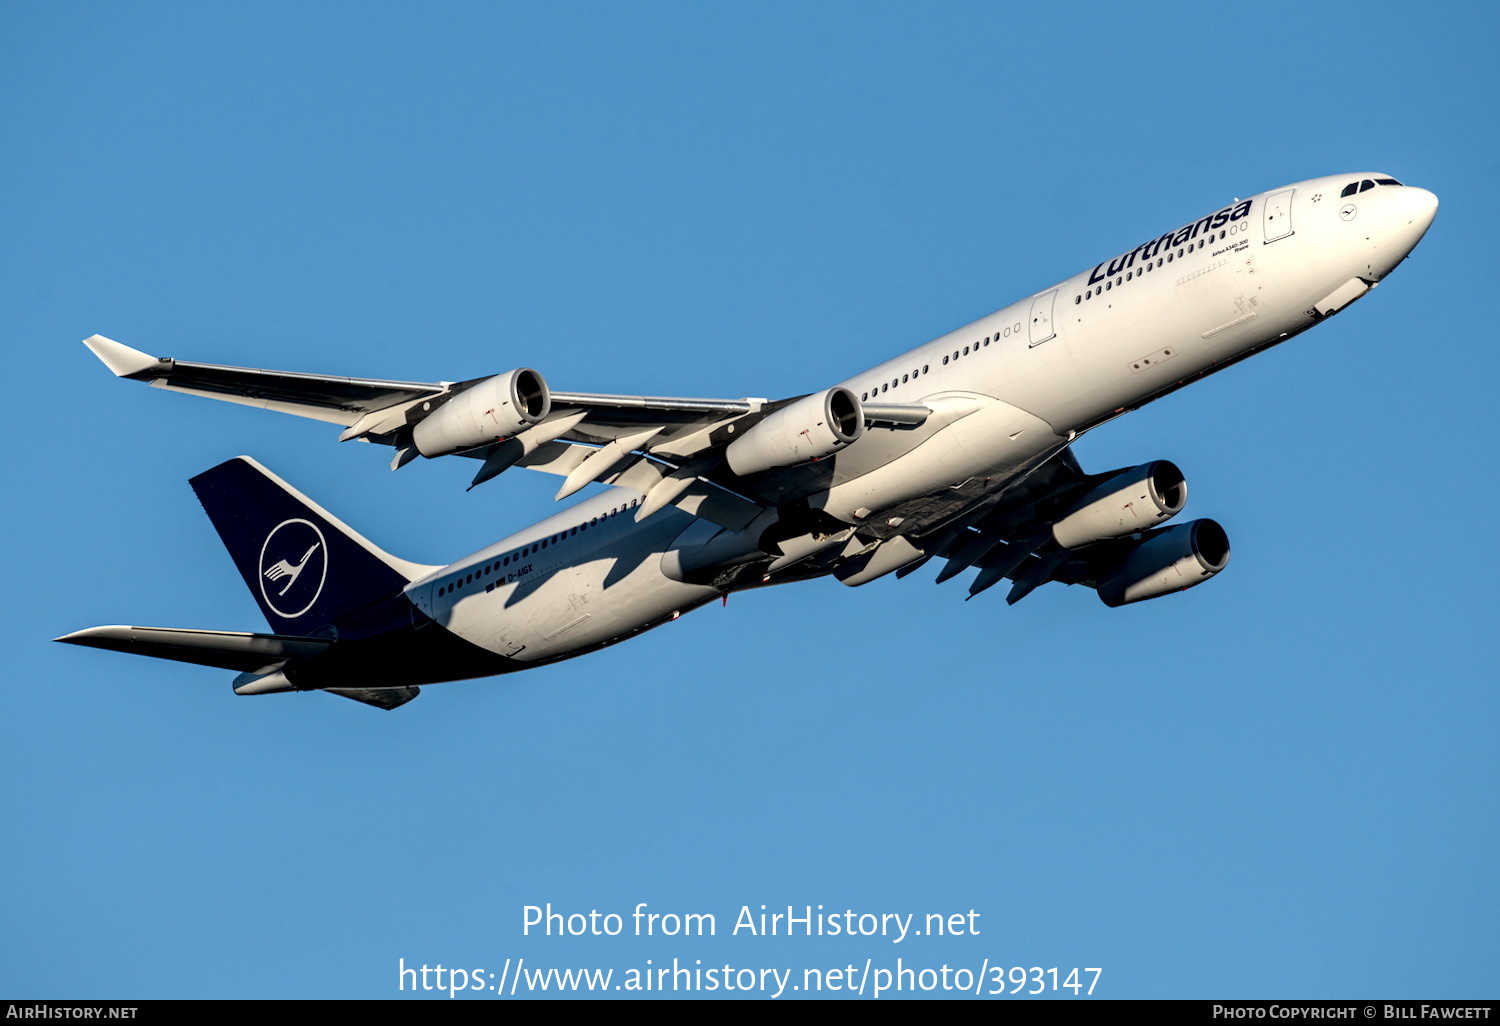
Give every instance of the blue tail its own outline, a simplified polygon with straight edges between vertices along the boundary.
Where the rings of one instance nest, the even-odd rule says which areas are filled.
[[[399,593],[406,584],[434,569],[395,558],[376,547],[248,456],[236,457],[191,479],[190,483],[275,634],[310,636],[347,614]]]

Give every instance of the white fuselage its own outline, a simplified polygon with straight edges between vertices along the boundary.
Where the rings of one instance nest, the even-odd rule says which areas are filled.
[[[831,481],[805,497],[810,505],[851,526],[889,506],[979,477],[1004,478],[1047,458],[1093,426],[1301,331],[1359,296],[1403,260],[1429,227],[1438,203],[1430,191],[1391,184],[1342,197],[1349,183],[1387,179],[1385,175],[1351,174],[1314,179],[1234,202],[841,383],[870,403],[924,403],[934,414],[916,431],[869,431],[835,457]],[[480,647],[527,665],[581,654],[642,630],[718,597],[717,588],[675,580],[670,571],[684,550],[726,533],[670,506],[636,524],[640,492],[613,487],[412,584],[406,593],[421,610],[444,627]]]

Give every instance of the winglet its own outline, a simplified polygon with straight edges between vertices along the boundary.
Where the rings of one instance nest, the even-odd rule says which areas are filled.
[[[156,368],[163,363],[170,363],[170,360],[160,360],[147,354],[101,335],[96,334],[82,341],[116,376],[131,377]]]

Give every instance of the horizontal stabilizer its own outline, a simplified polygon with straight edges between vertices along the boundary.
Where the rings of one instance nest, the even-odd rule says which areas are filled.
[[[129,626],[100,626],[77,631],[55,639],[60,642],[130,653],[251,673],[265,673],[291,659],[314,655],[324,650],[332,642],[324,639],[253,633]]]

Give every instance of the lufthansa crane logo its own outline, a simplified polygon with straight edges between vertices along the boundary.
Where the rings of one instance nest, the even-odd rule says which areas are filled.
[[[326,539],[319,527],[306,519],[294,518],[282,522],[271,531],[263,544],[259,561],[260,592],[266,607],[283,618],[294,619],[306,613],[318,599],[325,584],[328,566]]]

